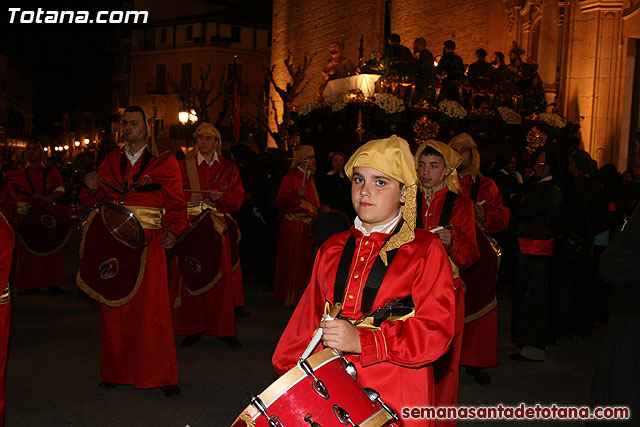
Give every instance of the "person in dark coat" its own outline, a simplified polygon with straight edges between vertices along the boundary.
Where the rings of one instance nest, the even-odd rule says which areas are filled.
[[[622,231],[618,233],[601,256],[600,271],[601,278],[613,286],[614,294],[614,311],[595,372],[591,390],[590,404],[592,407],[609,405],[629,407],[636,425],[640,408],[640,243],[640,209],[636,208]],[[627,421],[606,421],[606,425],[632,425]],[[600,424],[595,422],[588,422],[588,426]]]
[[[562,192],[554,182],[554,171],[557,175],[557,157],[553,151],[539,153],[534,168],[536,177],[523,185],[519,197],[514,200],[511,211],[515,218],[519,249],[516,274],[516,288],[512,310],[511,329],[511,338],[520,351],[511,355],[512,359],[519,361],[544,361],[546,353],[546,344],[549,314],[549,260],[553,252],[554,238],[556,233],[558,212],[562,198]]]
[[[569,171],[572,177],[563,188],[563,202],[560,209],[560,229],[552,262],[553,290],[552,301],[553,335],[564,338],[570,338],[574,333],[584,338],[591,338],[593,318],[593,284],[591,268],[593,261],[594,236],[607,229],[608,205],[604,189],[589,172],[592,165],[592,160],[588,153],[582,150],[576,150],[569,156]]]

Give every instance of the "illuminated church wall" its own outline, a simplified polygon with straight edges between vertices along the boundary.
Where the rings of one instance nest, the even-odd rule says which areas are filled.
[[[390,31],[399,34],[404,45],[411,48],[414,38],[425,37],[428,47],[435,55],[441,53],[443,40],[456,40],[457,50],[466,64],[473,62],[475,49],[483,46],[490,54],[497,50],[507,53],[515,40],[525,51],[524,60],[538,65],[548,102],[555,102],[560,113],[570,120],[580,123],[583,146],[602,165],[611,161],[620,168],[626,168],[628,160],[633,155],[629,151],[630,136],[638,127],[638,94],[633,94],[635,63],[637,54],[636,41],[640,36],[640,0],[580,0],[573,2],[562,0],[403,0],[389,0]],[[283,87],[288,78],[282,62],[290,50],[296,58],[301,58],[306,51],[316,55],[306,75],[311,81],[302,96],[296,100],[298,104],[312,100],[321,81],[320,70],[328,58],[328,45],[333,39],[345,43],[345,56],[356,63],[361,33],[364,38],[364,58],[384,47],[385,0],[350,2],[331,0],[274,0],[272,65],[276,65],[276,79]]]

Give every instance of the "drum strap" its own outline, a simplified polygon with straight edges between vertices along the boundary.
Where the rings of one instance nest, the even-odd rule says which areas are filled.
[[[388,264],[386,267],[378,255],[367,278],[361,304],[361,312],[369,315],[372,310],[373,304],[387,271],[393,260],[398,250],[397,248],[387,252]],[[356,248],[354,235],[351,233],[344,247],[339,263],[334,286],[334,302],[338,301],[342,302],[344,299],[345,288],[354,253]],[[386,240],[387,241],[400,230],[404,220],[401,220]]]
[[[30,172],[31,167],[30,166],[25,168],[25,175],[32,193],[32,194],[36,194],[35,188],[32,181],[31,174],[31,170]],[[43,196],[47,194],[46,190],[47,184],[48,169],[47,167],[43,167],[43,171],[42,194]]]
[[[454,191],[449,190],[446,195],[445,201],[443,207],[439,220],[438,225],[440,226],[444,226],[448,225],[450,220],[457,195]],[[417,206],[417,211],[416,228],[424,228],[424,214],[422,211],[422,199],[424,196],[422,192],[423,191],[419,191],[417,197],[418,201]]]
[[[457,193],[453,192],[454,191],[449,190],[446,195],[444,205],[440,217],[438,225],[441,226],[445,226],[449,224],[451,217],[456,198],[457,198]]]
[[[469,198],[475,203],[478,195],[480,184],[480,177],[476,176],[471,188],[470,194]]]
[[[135,188],[138,181],[143,172],[150,161],[152,156],[151,152],[147,149],[145,149],[141,162],[140,168],[138,172],[134,177],[132,183],[132,188]],[[126,170],[128,162],[128,158],[123,150],[121,157],[120,166],[123,185],[123,192],[127,191],[128,184],[126,180]]]
[[[196,191],[200,190],[200,184],[196,160],[196,156],[193,156],[186,159],[185,162],[188,177],[189,181],[190,189]],[[198,204],[202,201],[203,197],[201,193],[196,192],[191,194],[191,199],[190,199],[193,204]]]

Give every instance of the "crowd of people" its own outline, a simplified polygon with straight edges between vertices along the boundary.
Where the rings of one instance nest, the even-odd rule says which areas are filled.
[[[415,38],[412,51],[401,43],[399,34],[390,34],[384,53],[375,52],[370,59],[357,67],[342,54],[342,45],[338,42],[333,42],[330,47],[331,57],[322,70],[324,82],[317,91],[321,97],[327,82],[334,79],[347,77],[356,73],[382,74],[378,84],[384,87],[392,87],[395,83],[413,84],[414,88],[413,94],[407,92],[405,101],[413,106],[425,102],[434,105],[443,100],[452,100],[462,103],[467,109],[485,112],[503,105],[526,115],[545,111],[547,104],[542,81],[537,71],[537,65],[525,62],[525,52],[514,42],[507,55],[500,51],[495,51],[490,56],[484,48],[478,48],[475,52],[475,61],[467,65],[456,52],[456,43],[452,39],[444,42],[441,54],[435,55],[428,49],[425,38]]]
[[[85,219],[77,284],[100,304],[101,362],[100,387],[107,389],[126,383],[136,388],[161,388],[167,398],[180,393],[174,334],[185,336],[179,345],[192,347],[204,336],[216,337],[229,346],[239,346],[236,317],[245,315],[242,273],[262,279],[275,298],[296,309],[275,350],[272,363],[279,374],[294,367],[317,327],[323,328],[322,344],[341,351],[357,368],[361,384],[378,390],[391,408],[457,405],[460,365],[480,386],[492,383],[489,368],[498,365],[498,288],[513,294],[511,321],[512,359],[523,363],[544,362],[547,347],[574,336],[590,339],[594,320],[607,320],[611,288],[598,277],[599,258],[612,259],[606,248],[633,212],[640,196],[640,176],[630,171],[620,175],[611,164],[599,169],[587,152],[576,148],[566,155],[543,147],[531,165],[518,165],[515,155],[498,159],[489,171],[482,167],[478,146],[470,134],[458,134],[446,143],[434,140],[420,141],[414,153],[406,140],[395,136],[363,144],[350,158],[338,151],[318,160],[312,146],[298,146],[290,160],[278,150],[261,156],[240,145],[223,154],[221,133],[210,123],[202,123],[195,132],[196,148],[179,162],[170,153],[159,153],[148,130],[152,128],[143,107],[127,107],[123,119],[124,146],[108,154],[96,171],[88,171],[77,200],[92,213]],[[11,289],[26,293],[48,288],[56,293],[64,282],[62,248],[70,231],[64,197],[67,190],[57,168],[47,163],[45,153],[36,142],[27,144],[23,166],[6,171],[2,191],[2,215],[18,234],[11,277]],[[8,284],[13,233],[0,232],[5,277]],[[0,333],[0,364],[6,357],[6,338]],[[625,315],[637,316],[637,307],[623,304]],[[27,236],[38,223],[39,240],[34,241]],[[339,309],[337,319],[325,318],[331,307]]]

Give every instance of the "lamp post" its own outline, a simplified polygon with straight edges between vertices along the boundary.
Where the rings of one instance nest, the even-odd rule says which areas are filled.
[[[190,111],[179,111],[178,116],[180,123],[186,127],[186,148],[189,149],[189,144],[190,124],[197,122],[197,116],[195,110],[191,109]]]

